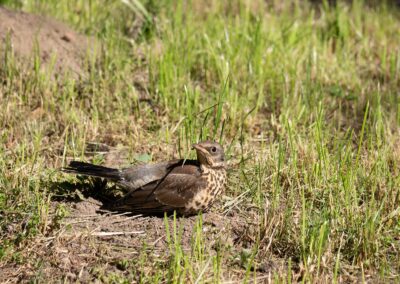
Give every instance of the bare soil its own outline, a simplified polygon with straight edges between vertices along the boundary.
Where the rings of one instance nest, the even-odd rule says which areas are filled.
[[[48,233],[34,240],[32,246],[28,249],[29,261],[23,264],[11,263],[2,268],[2,279],[13,282],[40,280],[51,281],[62,279],[87,283],[97,280],[108,281],[104,278],[111,273],[122,276],[131,275],[133,282],[140,281],[140,273],[151,274],[154,267],[165,264],[168,268],[168,263],[176,252],[176,242],[185,255],[192,255],[196,234],[196,227],[199,223],[199,216],[185,217],[177,217],[174,224],[174,218],[147,217],[105,212],[100,209],[102,203],[92,198],[78,202],[53,202],[53,210],[61,204],[67,207],[70,214],[62,220],[56,229],[49,229]],[[244,265],[241,261],[241,255],[251,253],[251,246],[254,242],[256,223],[249,222],[245,215],[241,216],[237,213],[224,214],[215,212],[203,213],[201,225],[201,239],[207,254],[214,255],[218,252],[231,256],[225,259],[223,275],[226,280],[242,279],[245,269]],[[282,263],[276,260],[268,259],[259,259],[257,267],[252,268],[260,279],[266,279],[279,269],[282,269]],[[144,265],[139,264],[146,253]],[[55,225],[53,219],[49,224],[49,228]],[[132,274],[132,270],[137,270],[137,275]],[[125,267],[122,263],[128,263]]]
[[[82,76],[84,72],[83,61],[83,57],[88,51],[93,49],[94,43],[94,39],[77,33],[62,23],[55,20],[40,16],[17,11],[13,11],[0,6],[0,50],[4,50],[10,43],[17,61],[24,62],[27,58],[32,67],[33,60],[32,56],[37,49],[40,61],[42,67],[48,67],[52,64],[55,57],[54,67],[52,70],[52,76],[69,71],[74,78]],[[1,52],[1,58],[5,52]]]

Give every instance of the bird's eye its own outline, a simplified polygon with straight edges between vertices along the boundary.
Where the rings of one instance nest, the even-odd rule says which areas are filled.
[[[216,147],[212,147],[211,150],[212,153],[215,153],[217,151]]]

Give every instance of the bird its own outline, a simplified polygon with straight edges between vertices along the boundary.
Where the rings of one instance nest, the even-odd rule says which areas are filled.
[[[120,169],[106,167],[79,161],[71,161],[68,167],[61,168],[63,172],[106,179],[113,182],[127,192],[123,197],[111,203],[107,208],[112,211],[121,211],[144,215],[157,215],[170,214],[174,212],[181,215],[192,215],[208,211],[216,199],[225,189],[227,182],[227,175],[224,149],[219,143],[212,141],[204,141],[192,145],[192,149],[196,150],[197,160],[179,159],[153,164],[146,164]]]

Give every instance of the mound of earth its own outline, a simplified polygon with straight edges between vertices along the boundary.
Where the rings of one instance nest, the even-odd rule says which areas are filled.
[[[27,61],[34,62],[31,59],[34,52],[38,50],[38,54],[40,58],[41,66],[46,67],[54,63],[53,75],[62,73],[69,72],[76,78],[83,75],[83,58],[94,45],[94,39],[77,33],[65,25],[59,22],[45,17],[7,9],[0,6],[0,49],[2,50],[11,44],[12,49],[17,60],[21,62]],[[2,57],[5,52],[1,52]]]

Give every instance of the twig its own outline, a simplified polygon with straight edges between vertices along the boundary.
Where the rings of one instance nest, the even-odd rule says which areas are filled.
[[[146,231],[140,231],[122,232],[123,231],[117,232],[106,232],[102,231],[100,232],[96,232],[90,233],[91,236],[104,237],[112,236],[125,235],[142,234],[146,233],[144,232]]]

